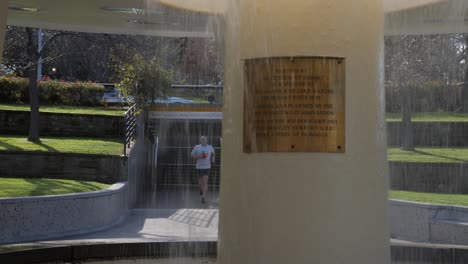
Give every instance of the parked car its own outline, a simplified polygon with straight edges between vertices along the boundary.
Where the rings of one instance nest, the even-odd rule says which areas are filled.
[[[131,97],[124,97],[122,92],[118,89],[114,89],[111,91],[105,92],[103,95],[102,99],[108,104],[124,104],[133,103],[134,101],[135,100]]]
[[[186,99],[178,97],[168,97],[164,99],[158,99],[154,100],[155,103],[172,104],[192,104],[195,102],[192,100]]]

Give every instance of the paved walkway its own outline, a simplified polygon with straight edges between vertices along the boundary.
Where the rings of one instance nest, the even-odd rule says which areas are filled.
[[[89,244],[112,243],[164,242],[171,241],[217,241],[218,237],[218,219],[219,197],[217,192],[211,192],[209,196],[207,204],[202,204],[198,192],[193,190],[182,191],[167,191],[156,195],[148,200],[145,208],[139,208],[131,210],[124,222],[106,230],[98,232],[78,236],[66,237],[59,239],[17,244],[4,245],[0,247],[0,252],[19,247],[44,247]]]

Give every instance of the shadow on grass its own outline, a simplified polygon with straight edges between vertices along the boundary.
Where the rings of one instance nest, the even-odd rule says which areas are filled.
[[[4,142],[0,140],[0,147],[2,147],[6,149],[7,150],[18,151],[22,151],[26,149]],[[42,142],[29,142],[31,143],[41,147],[51,152],[59,152],[58,150]]]
[[[466,159],[461,159],[448,156],[440,155],[438,155],[431,153],[419,150],[413,150],[415,151],[411,151],[411,152],[422,155],[437,157],[460,162],[468,162],[468,160]]]
[[[52,152],[59,152],[58,150],[50,146],[45,144],[42,142],[30,142],[41,147],[45,148],[47,151]]]
[[[4,142],[0,140],[0,147],[6,148],[4,149],[7,150],[24,150],[24,149],[14,145],[12,145],[8,143]]]

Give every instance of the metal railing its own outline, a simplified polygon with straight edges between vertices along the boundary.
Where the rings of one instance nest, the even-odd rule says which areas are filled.
[[[130,148],[132,140],[134,140],[136,132],[137,119],[136,115],[137,109],[136,104],[134,104],[125,112],[124,119],[124,155],[127,156],[127,149]]]
[[[168,186],[185,186],[198,184],[198,175],[196,174],[195,165],[196,163],[191,156],[192,146],[163,145],[160,141],[158,147],[157,176],[156,183],[160,188],[164,188]],[[208,183],[210,186],[219,187],[220,181],[220,171],[221,147],[213,147],[216,154],[215,163],[211,165],[211,170]]]
[[[153,164],[153,168],[157,168],[158,160],[159,141],[159,137],[155,136],[154,139],[154,155]]]

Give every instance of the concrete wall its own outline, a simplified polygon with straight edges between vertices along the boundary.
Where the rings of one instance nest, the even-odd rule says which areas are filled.
[[[53,178],[79,180],[93,181],[105,183],[114,183],[127,180],[127,157],[104,155],[74,154],[64,153],[4,151],[0,151],[0,168],[2,168],[0,175],[4,177],[33,178]]]
[[[118,116],[86,115],[72,114],[40,113],[40,134],[44,136],[63,136],[86,137],[119,137],[123,135],[124,123],[124,116]],[[0,111],[0,133],[5,134],[20,134],[27,135],[29,128],[30,113],[23,111]]]
[[[453,244],[468,245],[468,207],[456,206],[435,205],[429,204],[396,200],[390,200],[390,205],[389,210],[391,237],[393,238],[418,242],[432,243]]]
[[[94,192],[63,195],[29,197],[19,198],[0,198],[0,244],[15,243],[30,241],[34,241],[59,237],[93,232],[107,228],[122,221],[128,212],[127,189],[126,183],[118,183],[105,190]]]
[[[221,172],[218,263],[268,264],[285,263],[312,263],[385,264],[390,263],[387,214],[387,194],[388,189],[384,113],[383,73],[380,69],[383,61],[383,16],[381,1],[302,1],[241,0],[228,2],[229,8],[226,17],[224,36],[225,53],[223,123]],[[255,115],[255,108],[245,108],[245,61],[249,59],[291,56],[321,56],[345,58],[346,76],[341,80],[345,81],[345,97],[346,129],[340,128],[346,135],[345,153],[292,152],[247,153],[243,151],[245,115]],[[329,99],[337,109],[339,96],[335,93]],[[278,105],[282,110],[296,110],[299,108],[289,108]],[[288,138],[278,137],[278,142],[287,142]],[[279,69],[265,66],[264,70]]]
[[[408,162],[389,162],[390,182],[390,188],[394,190],[402,190],[423,192],[446,193],[468,193],[468,164],[464,163],[430,163]]]
[[[457,147],[468,146],[468,122],[413,122],[414,136],[414,144],[417,146],[448,146]],[[401,122],[387,122],[387,141],[389,146],[400,146],[400,130]]]

